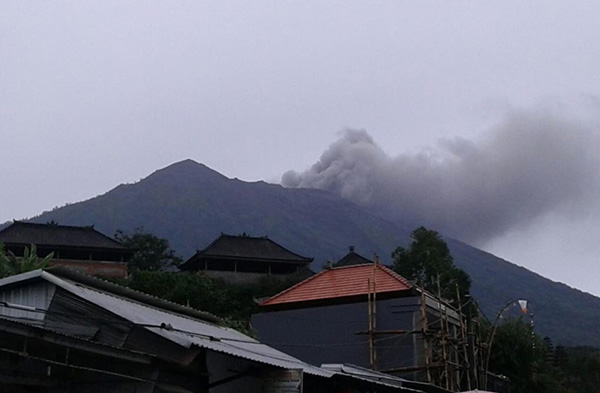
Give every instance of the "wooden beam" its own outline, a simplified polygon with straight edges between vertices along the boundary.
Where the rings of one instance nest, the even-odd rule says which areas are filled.
[[[418,331],[397,330],[381,330],[375,331],[375,330],[371,332],[367,331],[361,331],[354,333],[357,335],[365,335],[370,334],[379,335],[404,334],[411,333],[411,334],[416,332]]]
[[[431,368],[439,368],[444,366],[444,364],[440,362],[435,362],[437,363],[430,363],[429,365],[419,366],[414,366],[397,368],[393,368],[384,370],[380,370],[380,372],[387,373],[394,373],[411,372],[425,370]]]

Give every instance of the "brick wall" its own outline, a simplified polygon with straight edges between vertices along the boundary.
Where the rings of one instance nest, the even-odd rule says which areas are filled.
[[[50,262],[50,266],[65,266],[92,276],[111,278],[126,278],[128,274],[127,263],[123,262],[100,261],[80,260],[74,260],[54,259]]]

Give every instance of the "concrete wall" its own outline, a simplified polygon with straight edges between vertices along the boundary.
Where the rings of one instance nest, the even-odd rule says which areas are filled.
[[[248,284],[258,282],[262,278],[270,276],[265,273],[241,272],[226,271],[206,270],[201,270],[205,275],[211,278],[218,279],[222,279],[226,282],[232,284]],[[286,276],[278,275],[274,277],[284,277]]]

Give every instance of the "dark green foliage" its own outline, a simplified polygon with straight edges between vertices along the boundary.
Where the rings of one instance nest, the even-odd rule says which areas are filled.
[[[135,271],[129,279],[119,281],[118,283],[139,291],[177,303],[211,313],[222,318],[227,325],[246,333],[250,333],[249,323],[251,314],[258,311],[257,301],[262,298],[274,295],[305,278],[305,275],[294,275],[283,278],[267,276],[252,284],[236,285],[230,284],[218,279],[212,279],[201,273],[188,274],[184,273],[177,274],[165,272]]]
[[[549,338],[541,339],[538,335],[533,333],[531,326],[521,318],[512,318],[503,323],[498,327],[492,349],[490,363],[490,371],[507,376],[511,379],[511,393],[597,393],[600,386],[600,349],[589,347],[564,347],[560,345],[553,347]]]
[[[564,385],[568,388],[568,393],[597,393],[600,386],[600,350],[597,348],[583,347],[574,347],[570,348],[563,348],[564,354],[555,354],[555,358],[560,358],[562,363],[560,367]]]
[[[441,293],[442,297],[453,302],[456,301],[456,291],[457,285],[462,299],[469,292],[471,283],[469,275],[462,270],[454,266],[453,258],[446,243],[437,232],[420,226],[411,233],[412,242],[408,248],[399,247],[393,252],[392,257],[394,261],[393,270],[406,278],[417,282],[428,291],[434,294],[438,294],[438,289]]]
[[[17,257],[10,251],[6,251],[4,244],[0,242],[0,278],[22,273],[47,267],[54,254],[51,253],[41,259],[37,254],[37,248],[33,243],[29,248],[25,247],[23,257]]]
[[[563,370],[567,368],[568,358],[567,352],[564,346],[559,345],[555,348],[554,353],[554,365],[558,368]]]
[[[547,362],[549,347],[545,341],[533,332],[531,326],[521,318],[507,320],[498,327],[495,336],[490,359],[490,371],[510,377],[512,393],[540,393],[567,392],[561,385],[559,371],[552,365]]]
[[[125,246],[136,251],[129,262],[129,267],[130,271],[142,270],[149,271],[160,271],[174,269],[181,264],[182,260],[171,247],[168,240],[146,232],[140,226],[131,234],[127,234],[121,230],[117,230],[114,237]]]
[[[221,316],[225,316],[231,305],[228,292],[225,286],[218,282],[214,281],[202,274],[176,274],[164,272],[140,271],[136,271],[131,275],[129,280],[123,283],[133,289],[180,304],[185,305]]]

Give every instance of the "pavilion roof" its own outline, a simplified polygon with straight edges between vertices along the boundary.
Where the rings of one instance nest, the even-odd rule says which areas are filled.
[[[8,245],[10,244],[27,245],[34,244],[38,246],[74,247],[85,248],[95,248],[118,249],[126,250],[127,249],[124,245],[94,229],[94,226],[74,226],[60,225],[53,223],[34,223],[18,221],[14,221],[10,226],[0,231],[0,241]]]

